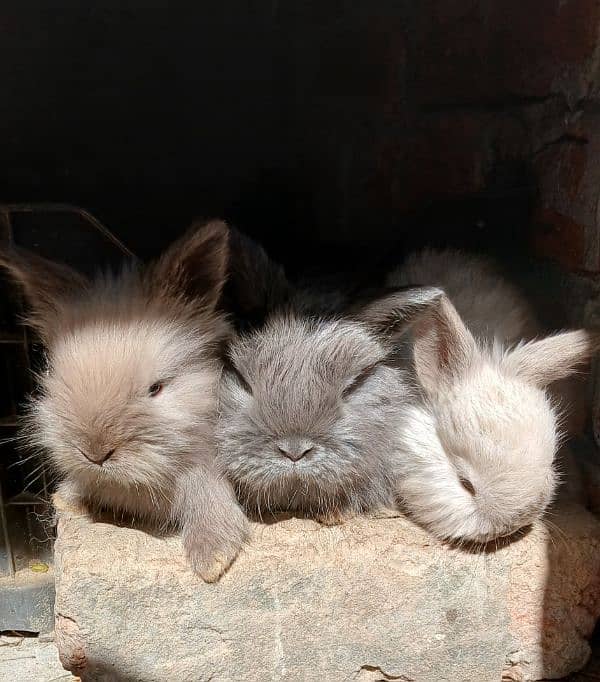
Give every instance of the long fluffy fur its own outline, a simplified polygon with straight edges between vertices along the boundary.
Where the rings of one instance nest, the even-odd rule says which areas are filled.
[[[31,306],[33,323],[45,342],[48,363],[40,381],[40,394],[30,402],[25,438],[34,449],[43,451],[62,479],[61,491],[90,510],[105,509],[150,521],[160,527],[173,526],[182,528],[184,543],[193,566],[206,580],[215,580],[236,555],[246,534],[246,520],[234,497],[232,489],[215,465],[214,423],[216,418],[216,391],[221,371],[220,348],[231,332],[228,322],[215,308],[225,279],[227,260],[227,227],[221,223],[212,223],[192,231],[147,269],[127,268],[116,276],[103,276],[86,283],[68,269],[23,254],[0,253],[0,262],[23,287]],[[163,388],[152,396],[149,388],[158,381]],[[101,465],[92,460],[114,451]]]
[[[484,341],[495,339],[509,345],[535,337],[539,332],[539,326],[532,308],[517,288],[505,279],[491,261],[481,257],[450,249],[442,250],[427,249],[409,255],[401,267],[388,275],[387,283],[392,286],[422,285],[442,287],[473,335]]]
[[[383,345],[358,322],[337,320],[311,319],[295,313],[280,313],[273,316],[262,329],[238,338],[231,346],[230,357],[234,371],[226,371],[221,385],[220,420],[218,429],[220,461],[237,488],[241,499],[250,510],[260,513],[269,510],[289,510],[312,515],[326,521],[392,502],[392,488],[387,461],[391,446],[389,424],[395,423],[400,407],[408,396],[402,370],[385,365],[387,352]],[[294,463],[281,454],[281,449],[291,448],[312,449],[306,456]]]
[[[428,321],[416,325],[413,335],[415,378],[421,394],[406,420],[399,423],[399,449],[394,461],[399,494],[409,512],[438,537],[483,542],[512,533],[540,517],[553,497],[557,481],[554,460],[560,438],[558,413],[551,397],[544,389],[549,382],[568,375],[594,352],[595,340],[585,331],[565,333],[513,347],[517,342],[532,335],[537,325],[525,301],[487,262],[453,251],[427,251],[410,257],[404,267],[389,276],[388,284],[426,284],[444,287],[451,300],[443,300]]]

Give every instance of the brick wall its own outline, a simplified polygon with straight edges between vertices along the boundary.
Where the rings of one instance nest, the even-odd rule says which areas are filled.
[[[532,213],[513,217],[507,210],[506,241],[551,258],[570,271],[594,273],[600,271],[600,247],[597,227],[600,191],[600,110],[597,104],[600,91],[600,3],[580,0],[461,0],[424,0],[420,2],[336,3],[303,3],[303,11],[290,10],[279,18],[290,35],[295,88],[292,147],[298,178],[308,185],[313,219],[311,236],[341,242],[410,240],[411,217],[442,201],[433,230],[443,231],[443,211],[448,210],[448,232],[453,231],[453,200],[487,198],[495,210],[505,210],[521,192],[530,194]],[[447,240],[477,240],[475,223],[471,235],[447,234]],[[497,247],[498,235],[489,234],[487,240]]]

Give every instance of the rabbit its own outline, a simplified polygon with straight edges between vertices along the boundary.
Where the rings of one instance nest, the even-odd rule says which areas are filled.
[[[392,445],[390,427],[402,419],[402,413],[410,392],[402,368],[395,365],[394,346],[387,338],[433,303],[443,292],[434,288],[389,291],[385,296],[355,306],[351,314],[322,316],[306,311],[304,292],[297,292],[285,307],[275,307],[263,325],[232,339],[220,387],[218,437],[220,467],[227,472],[248,512],[261,515],[263,511],[288,511],[312,517],[324,524],[338,524],[354,514],[393,504],[393,488],[388,459]]]
[[[531,307],[520,291],[499,272],[492,261],[482,257],[451,249],[438,250],[426,249],[409,255],[402,266],[387,276],[386,284],[390,286],[425,285],[442,287],[473,335],[483,339],[498,339],[507,344],[515,344],[524,339],[533,339],[540,331],[536,317]]]
[[[19,250],[0,250],[0,263],[22,288],[31,312],[27,320],[42,341],[48,362],[40,378],[39,396],[31,399],[22,437],[34,450],[43,452],[61,480],[58,493],[90,512],[105,510],[145,520],[157,526],[181,528],[184,548],[194,570],[206,581],[216,581],[234,559],[247,536],[247,520],[236,499],[233,489],[219,471],[215,461],[214,425],[216,418],[216,391],[221,369],[220,350],[232,331],[227,320],[217,307],[226,276],[229,232],[225,223],[216,221],[194,228],[146,268],[126,267],[116,276],[102,275],[91,281],[67,267]]]
[[[273,310],[287,304],[295,294],[295,289],[289,281],[283,267],[271,259],[262,247],[247,235],[234,228],[230,228],[228,275],[221,304],[222,309],[226,311],[237,331],[246,331],[261,326]]]
[[[520,291],[506,279],[490,259],[451,249],[438,250],[427,249],[409,255],[404,264],[387,278],[387,285],[392,286],[413,284],[440,286],[445,290],[462,318],[476,338],[487,340],[495,339],[507,345],[515,344],[523,340],[532,340],[542,334],[543,330],[532,307]],[[547,389],[561,404],[561,429],[570,436],[582,436],[585,430],[586,399],[585,377],[576,374],[552,383]]]
[[[558,479],[554,458],[560,443],[560,415],[555,401],[546,389],[552,383],[570,375],[598,349],[597,336],[584,330],[561,333],[538,340],[516,342],[534,326],[533,318],[517,291],[477,260],[455,252],[428,252],[408,259],[407,267],[389,277],[388,284],[427,283],[443,286],[451,298],[444,296],[411,328],[414,375],[422,396],[407,408],[408,415],[398,426],[398,447],[394,452],[394,475],[400,500],[413,517],[440,538],[484,543],[516,532],[540,518],[555,494]],[[458,311],[468,316],[466,325]]]
[[[365,298],[364,288],[356,283],[350,283],[333,274],[323,278],[304,278],[291,282],[282,266],[271,258],[262,247],[247,235],[231,227],[230,252],[228,277],[222,302],[223,309],[227,312],[237,331],[248,331],[261,327],[275,310],[292,309],[299,313],[320,316],[342,316],[357,298]]]

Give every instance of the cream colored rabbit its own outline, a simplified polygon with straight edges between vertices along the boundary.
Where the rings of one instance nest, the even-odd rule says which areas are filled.
[[[90,281],[66,267],[20,251],[1,251],[0,263],[22,287],[30,307],[29,321],[44,343],[48,364],[40,379],[40,395],[32,399],[22,434],[30,446],[43,453],[62,478],[61,492],[92,510],[107,509],[147,520],[160,527],[181,527],[184,545],[193,568],[207,581],[215,581],[234,559],[246,536],[246,518],[236,501],[231,486],[216,468],[214,454],[215,393],[221,369],[219,349],[230,333],[229,325],[216,307],[226,277],[229,231],[224,223],[212,222],[187,234],[154,263],[143,269],[128,268],[116,277],[106,276]]]
[[[520,344],[516,342],[536,326],[521,296],[485,263],[457,252],[428,252],[409,258],[404,268],[390,276],[389,284],[428,284],[444,287],[449,297],[443,297],[430,314],[418,319],[413,329],[414,373],[422,394],[399,426],[399,449],[395,464],[400,496],[411,514],[439,537],[483,542],[512,533],[538,519],[552,499],[557,481],[554,459],[560,442],[558,410],[546,389],[552,382],[567,377],[597,349],[597,338],[582,329]]]

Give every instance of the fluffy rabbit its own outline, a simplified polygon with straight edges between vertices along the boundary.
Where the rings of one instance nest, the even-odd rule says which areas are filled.
[[[282,266],[271,259],[262,247],[246,235],[232,228],[231,232],[228,280],[225,287],[222,305],[233,321],[238,331],[247,331],[259,328],[277,310],[291,309],[300,314],[332,317],[343,315],[351,303],[358,297],[364,298],[362,288],[354,283],[350,286],[347,281],[341,281],[335,274],[324,278],[290,282]]]
[[[394,356],[386,337],[441,296],[441,291],[431,288],[389,292],[385,297],[359,307],[352,319],[327,319],[307,314],[302,304],[273,312],[266,324],[232,342],[220,389],[219,450],[220,463],[236,487],[242,501],[250,511],[287,510],[313,516],[324,523],[336,523],[355,513],[393,503],[393,490],[389,464],[392,426],[400,420],[409,391],[404,380],[404,371],[394,366]]]
[[[511,534],[534,521],[543,513],[554,494],[557,481],[554,460],[560,439],[558,430],[559,414],[545,387],[569,375],[594,352],[597,341],[588,331],[569,332],[509,347],[533,326],[533,319],[518,293],[482,262],[455,252],[427,252],[409,259],[405,268],[391,276],[388,283],[429,283],[444,286],[453,301],[444,296],[412,329],[415,376],[422,390],[421,399],[408,409],[409,417],[400,423],[396,471],[401,499],[413,516],[439,537],[483,542]],[[463,321],[457,309],[462,311],[476,338]]]
[[[214,436],[216,389],[221,369],[219,349],[230,333],[229,325],[216,308],[226,275],[228,252],[228,228],[224,223],[213,222],[189,232],[156,262],[143,269],[126,269],[116,277],[106,276],[90,281],[66,267],[20,251],[1,251],[0,262],[22,287],[30,308],[29,321],[43,342],[47,356],[47,367],[40,379],[40,395],[32,399],[23,435],[32,447],[45,453],[62,480],[59,492],[91,511],[105,509],[143,519],[162,527],[181,527],[186,552],[195,571],[206,581],[215,581],[237,555],[247,533],[247,522],[232,489],[216,468]]]
[[[442,287],[475,338],[488,339],[497,339],[507,344],[513,344],[525,339],[531,339],[539,333],[539,327],[533,311],[519,290],[504,278],[491,261],[481,257],[450,249],[440,250],[428,249],[409,255],[402,267],[389,275],[386,282],[390,286],[425,285]]]

